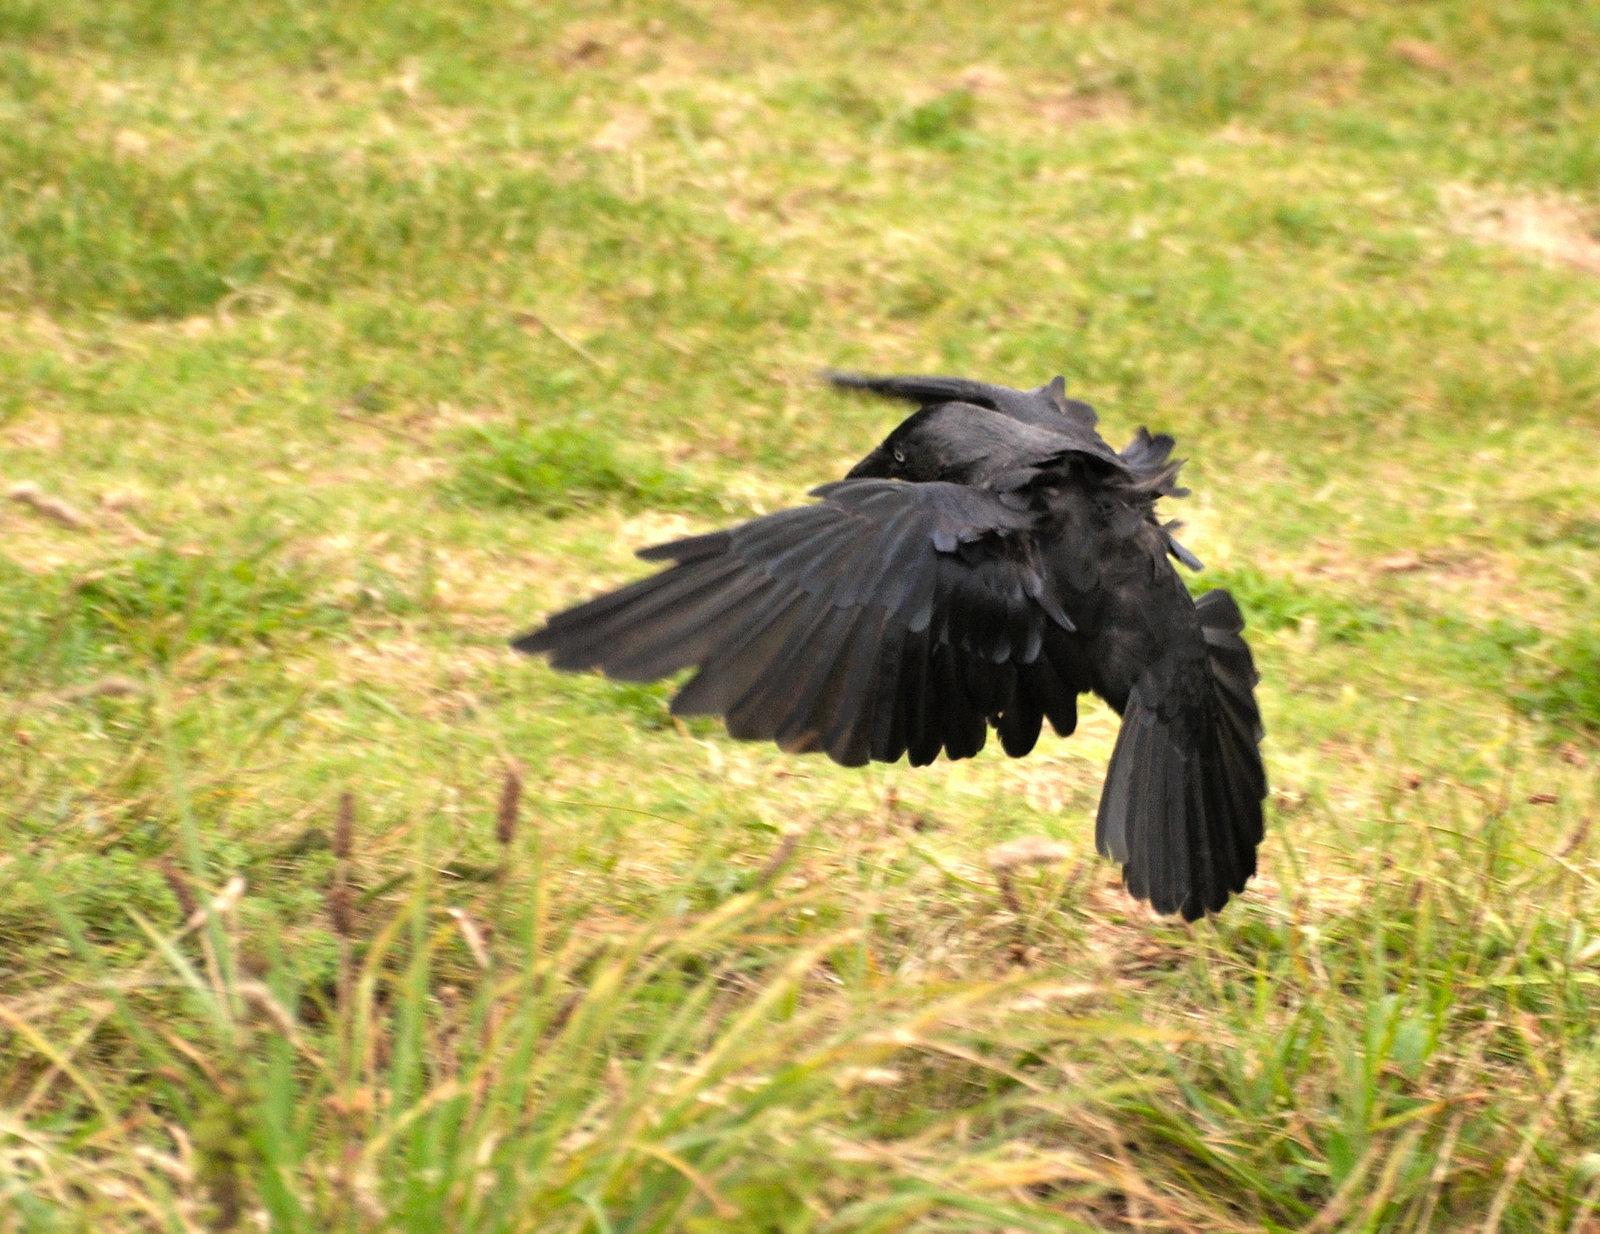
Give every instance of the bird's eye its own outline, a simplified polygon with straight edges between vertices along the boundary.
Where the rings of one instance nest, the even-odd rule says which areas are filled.
[[[903,451],[899,449],[895,449],[893,452],[893,456],[895,463],[904,464],[906,460],[906,457]]]

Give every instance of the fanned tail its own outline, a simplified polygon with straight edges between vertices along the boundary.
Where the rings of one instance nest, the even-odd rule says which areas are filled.
[[[1219,910],[1256,872],[1256,850],[1262,838],[1266,778],[1258,747],[1264,732],[1252,690],[1258,679],[1249,648],[1241,636],[1244,622],[1232,597],[1221,589],[1202,596],[1195,606],[1205,650],[1204,659],[1164,660],[1149,668],[1130,693],[1100,802],[1096,835],[1099,851],[1122,863],[1127,890],[1163,913],[1181,913],[1188,921]]]

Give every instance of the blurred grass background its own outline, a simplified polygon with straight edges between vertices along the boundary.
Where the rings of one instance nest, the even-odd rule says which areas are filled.
[[[1600,1230],[1600,842],[1592,837],[1600,720],[1595,443],[1600,424],[1600,14],[1577,0],[806,4],[0,0],[0,481],[0,1056],[0,1230],[622,1230]],[[1188,542],[1244,604],[1261,668],[1273,797],[1261,877],[1219,918],[1190,928],[1143,914],[1092,850],[1091,815],[1115,722],[1102,708],[1027,759],[846,771],[670,721],[666,689],[556,676],[504,647],[542,614],[637,572],[633,547],[798,501],[882,437],[894,410],[819,389],[819,366],[954,372],[1031,387],[1060,371],[1118,444],[1140,424],[1177,433],[1189,463]],[[1032,835],[1056,841],[1062,861],[995,871],[994,845]]]

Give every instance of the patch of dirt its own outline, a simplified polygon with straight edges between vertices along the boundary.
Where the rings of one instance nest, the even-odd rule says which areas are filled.
[[[618,63],[631,68],[643,57],[659,46],[668,33],[657,19],[642,24],[627,20],[598,18],[578,21],[566,26],[556,48],[556,61],[560,68],[571,71]]]
[[[1216,133],[1217,139],[1229,145],[1245,147],[1261,147],[1278,148],[1285,144],[1283,139],[1258,129],[1248,127],[1236,118],[1231,120]]]
[[[1421,39],[1397,39],[1391,46],[1391,52],[1398,59],[1414,67],[1437,73],[1447,73],[1455,67],[1455,61],[1440,48]]]
[[[10,486],[6,494],[11,500],[29,509],[36,514],[70,530],[79,531],[86,530],[89,524],[82,514],[73,506],[61,498],[45,491],[37,482],[25,481]]]
[[[1499,197],[1462,186],[1452,186],[1442,196],[1453,227],[1463,234],[1524,251],[1600,277],[1600,224],[1592,214],[1570,199],[1556,194]]]
[[[648,136],[653,128],[653,120],[647,113],[635,110],[626,110],[611,118],[590,142],[596,150],[609,151],[622,151],[630,149]]]
[[[15,565],[37,576],[45,576],[58,569],[71,567],[82,568],[104,551],[100,537],[70,530],[7,501],[0,501],[0,552]]]
[[[1067,755],[1041,758],[1036,754],[1029,758],[1007,764],[1004,771],[1008,793],[1019,794],[1029,807],[1042,813],[1057,815],[1072,809],[1087,809],[1090,813],[1103,776],[1102,765],[1088,758]]]
[[[1122,985],[1140,984],[1180,967],[1189,958],[1177,934],[1168,935],[1162,927],[1177,923],[1176,918],[1164,918],[1154,912],[1147,903],[1133,899],[1123,887],[1118,866],[1107,864],[1092,874],[1076,905],[1084,918],[1086,950],[1104,974]]]
[[[974,64],[963,70],[959,75],[960,86],[976,94],[994,90],[1008,84],[1008,77],[1003,71],[993,66],[984,64]]]
[[[60,423],[54,419],[37,413],[28,413],[10,426],[5,435],[6,442],[15,449],[36,451],[42,453],[57,453],[62,444],[62,431]]]
[[[440,603],[452,613],[490,615],[499,620],[524,620],[526,615],[511,617],[513,600],[524,585],[540,571],[554,565],[550,559],[538,554],[528,554],[521,560],[506,560],[466,551],[436,551],[434,557],[437,596]]]
[[[1266,911],[1276,916],[1282,913],[1285,902],[1289,913],[1313,924],[1356,915],[1371,896],[1371,875],[1354,862],[1342,860],[1335,850],[1319,845],[1301,845],[1301,868],[1298,873],[1290,872],[1291,883],[1287,886],[1279,877],[1270,845],[1264,845],[1259,856],[1260,869],[1240,899],[1256,900]]]
[[[1491,553],[1439,546],[1401,550],[1377,558],[1357,557],[1340,544],[1321,541],[1313,552],[1304,558],[1287,559],[1271,564],[1272,571],[1292,578],[1312,578],[1346,584],[1364,584],[1378,577],[1416,576],[1426,579],[1429,586],[1473,602],[1477,606],[1487,608],[1514,589],[1515,573]]]
[[[703,525],[678,512],[648,510],[628,518],[618,529],[618,542],[625,548],[632,551],[696,534],[704,529]]]
[[[1081,123],[1124,118],[1130,110],[1128,103],[1120,96],[1105,93],[1089,94],[1068,91],[1044,100],[1038,105],[1039,112],[1048,122],[1061,127],[1071,127]]]

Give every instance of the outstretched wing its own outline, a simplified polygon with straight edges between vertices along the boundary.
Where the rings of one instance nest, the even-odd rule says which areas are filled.
[[[823,750],[846,766],[910,755],[913,764],[930,762],[942,748],[953,759],[981,750],[990,721],[996,724],[1009,753],[1025,753],[1037,736],[1042,715],[1069,732],[1084,681],[1071,619],[1058,605],[1040,562],[1036,537],[1043,514],[979,489],[944,483],[910,484],[870,479],[841,481],[815,490],[822,502],[646,550],[644,559],[675,562],[671,568],[563,613],[512,644],[523,652],[548,654],[556,668],[598,669],[623,680],[652,680],[691,666],[699,670],[672,702],[675,714],[722,714],[735,738],[775,740],[789,752]]]

